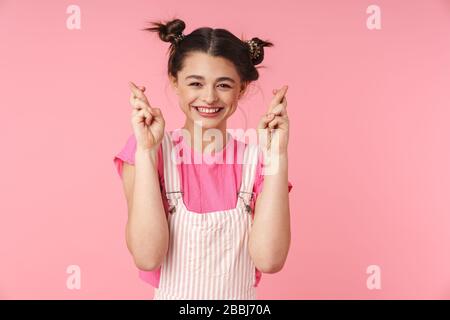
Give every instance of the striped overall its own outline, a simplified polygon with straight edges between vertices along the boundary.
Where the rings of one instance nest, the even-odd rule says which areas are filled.
[[[175,151],[170,134],[166,132],[163,141],[164,177],[167,197],[169,205],[168,223],[170,236],[168,251],[161,267],[159,287],[155,289],[154,300],[168,299],[172,300],[187,299],[242,299],[251,300],[256,299],[255,276],[255,266],[249,254],[248,245],[249,236],[252,224],[252,213],[250,205],[258,155],[258,145],[247,144],[244,154],[242,166],[242,181],[235,208],[227,210],[202,213],[190,211],[186,208],[180,189],[180,181],[177,168]]]

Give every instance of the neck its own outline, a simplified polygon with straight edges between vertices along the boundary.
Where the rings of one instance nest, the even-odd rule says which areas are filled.
[[[221,150],[226,146],[228,137],[227,136],[226,126],[226,122],[223,122],[219,127],[213,128],[220,131],[220,137],[217,132],[217,134],[213,134],[214,132],[209,133],[211,134],[204,134],[209,128],[203,128],[197,123],[187,120],[182,128],[188,131],[190,135],[186,141],[189,146],[198,152],[204,153],[204,150],[211,144],[215,145],[213,149],[212,145],[209,150],[214,150],[217,152]]]

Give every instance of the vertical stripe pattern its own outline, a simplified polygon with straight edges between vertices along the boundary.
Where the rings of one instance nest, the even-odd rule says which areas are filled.
[[[242,168],[242,179],[236,207],[234,209],[201,213],[190,211],[185,206],[180,189],[180,181],[175,156],[172,152],[173,144],[170,133],[166,132],[164,137],[163,144],[164,176],[167,196],[169,203],[175,206],[173,213],[168,213],[169,236],[169,249],[161,267],[159,287],[155,289],[154,300],[168,299],[172,300],[189,299],[240,299],[252,300],[256,299],[255,276],[255,267],[248,251],[248,242],[252,224],[252,217],[251,212],[247,212],[245,204],[250,204],[258,157],[258,146],[249,144],[245,149]]]

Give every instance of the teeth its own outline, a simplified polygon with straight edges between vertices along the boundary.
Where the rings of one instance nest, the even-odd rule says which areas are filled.
[[[201,111],[199,112],[208,113],[214,113],[220,110],[220,108],[205,108],[197,107],[197,110]]]

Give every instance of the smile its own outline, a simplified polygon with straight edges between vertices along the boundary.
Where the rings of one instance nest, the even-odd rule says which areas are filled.
[[[194,109],[202,116],[207,117],[211,117],[216,115],[220,113],[224,108],[219,107],[215,108],[211,107],[207,107],[193,106]]]

